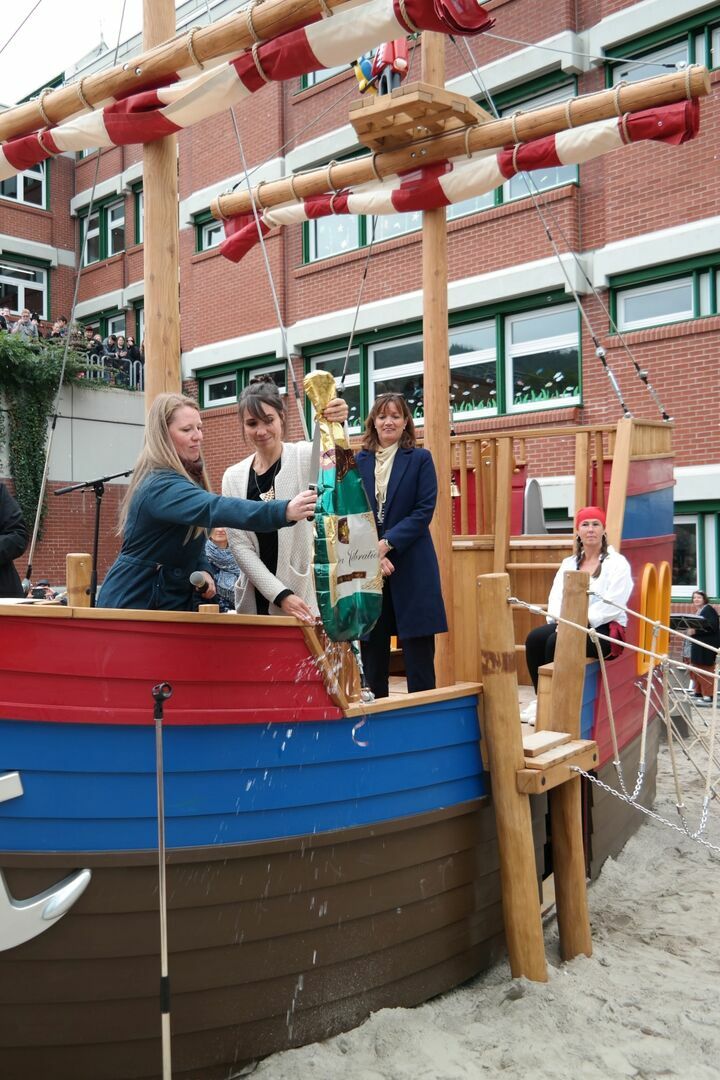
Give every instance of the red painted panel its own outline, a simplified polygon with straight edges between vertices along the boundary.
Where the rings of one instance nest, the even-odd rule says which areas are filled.
[[[167,724],[228,724],[331,719],[343,717],[328,695],[299,629],[225,624],[30,618],[4,619],[4,645],[0,659],[3,715],[15,719],[76,723],[152,724],[152,687],[163,680],[171,684],[174,692],[164,711]]]

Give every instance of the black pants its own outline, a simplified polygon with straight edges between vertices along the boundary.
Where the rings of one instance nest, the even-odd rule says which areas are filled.
[[[395,615],[389,585],[383,588],[383,601],[381,614],[367,641],[361,642],[361,656],[367,682],[376,697],[388,697],[388,689],[390,654],[390,638],[397,633]],[[407,682],[409,692],[434,689],[436,684],[434,665],[435,641],[434,635],[418,637],[401,638],[400,642],[403,652]]]
[[[529,633],[525,645],[527,666],[536,692],[538,685],[538,670],[541,665],[552,662],[555,654],[558,626],[554,621],[534,629]],[[598,654],[595,645],[588,636],[587,640],[586,653],[587,658],[597,658]],[[603,656],[607,658],[610,654],[611,646],[610,642],[601,640],[600,645]],[[609,636],[609,624],[602,624],[596,628],[599,633]]]

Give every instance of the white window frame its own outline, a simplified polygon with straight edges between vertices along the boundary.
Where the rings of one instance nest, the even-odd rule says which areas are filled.
[[[16,196],[0,195],[0,198],[13,202],[46,210],[47,202],[47,175],[46,162],[42,162],[16,174]],[[41,180],[41,201],[37,203],[25,198],[25,179],[34,181]]]
[[[391,381],[396,378],[403,378],[415,375],[423,376],[423,392],[424,390],[424,366],[423,359],[417,362],[378,369],[375,368],[375,353],[380,350],[395,346],[412,344],[423,340],[421,333],[405,337],[378,342],[368,346],[368,395],[370,408],[374,402],[377,395],[375,387],[378,381]],[[422,428],[424,424],[424,403],[423,405],[423,416],[413,416],[413,421],[416,428]],[[412,414],[413,407],[409,405]]]
[[[126,337],[126,313],[123,311],[107,317],[106,321],[107,331],[106,337],[112,335],[116,336],[120,334]]]
[[[689,63],[688,46],[688,39],[686,35],[663,44],[629,60],[622,61],[612,66],[612,79],[613,85],[617,85],[620,81],[634,82],[658,75],[671,74],[670,70],[664,70],[662,66],[672,54],[677,51],[679,47],[686,46],[686,57],[684,62],[675,62],[676,69],[680,70]],[[643,69],[648,65],[652,66],[649,72]]]
[[[466,367],[479,363],[492,365],[493,373],[496,377],[495,396],[496,406],[469,410],[460,410],[455,408],[453,402],[453,419],[459,422],[467,420],[496,416],[498,412],[497,401],[497,348],[494,344],[491,348],[464,354],[459,358],[449,355],[449,369],[450,383],[452,388],[453,373],[462,371]],[[492,328],[493,339],[495,335],[495,319],[488,319],[473,323],[450,327],[448,335],[448,346],[452,343],[453,334],[460,334],[487,327]]]
[[[362,396],[360,372],[360,352],[355,346],[350,352],[348,367],[350,367],[353,357],[357,357],[358,365],[358,371],[354,373],[348,372],[345,377],[344,384],[345,389],[358,387],[359,392],[359,411],[357,424],[348,423],[348,430],[350,434],[359,434],[363,429],[364,425],[362,415]],[[326,370],[325,366],[329,361],[338,360],[344,364],[347,349],[311,357],[311,371]]]
[[[136,192],[135,204],[136,212],[136,242],[139,244],[144,242],[144,190],[142,189]]]
[[[30,310],[37,310],[34,304],[29,304],[25,298],[25,288],[42,293],[42,306],[38,312],[44,320],[47,316],[48,271],[44,268],[10,261],[5,262],[0,255],[0,295],[4,294],[3,285],[7,284],[18,288],[18,307],[9,309],[15,313],[20,313],[26,306]],[[3,269],[22,271],[41,274],[42,281],[29,282],[20,277],[16,278],[12,273],[4,273]]]
[[[219,246],[223,240],[223,225],[221,221],[212,220],[203,224],[201,228],[200,243],[200,251],[210,250]]]
[[[374,239],[376,243],[381,243],[410,233],[417,232],[422,228],[422,211],[407,211],[394,214],[382,214],[377,216]],[[368,216],[366,226],[368,242],[369,243],[372,230],[372,218]],[[383,235],[384,226],[390,227],[394,222],[399,227]],[[418,219],[416,223],[411,220],[417,215]]]
[[[236,404],[238,400],[237,382],[238,372],[236,370],[219,375],[203,379],[203,396],[204,408],[214,408]],[[209,388],[214,385],[221,384],[227,381],[233,377],[235,384],[235,391],[232,395],[222,398],[215,399],[211,401],[209,399]]]
[[[514,359],[539,352],[574,347],[578,355],[578,384],[580,380],[581,356],[580,350],[581,344],[579,328],[572,333],[545,338],[538,338],[519,344],[512,344],[512,325],[518,321],[550,313],[555,314],[577,310],[573,304],[528,310],[505,317],[505,348],[504,363],[505,369],[506,415],[535,411],[539,411],[579,404],[581,400],[580,394],[554,397],[533,402],[514,403]]]
[[[82,266],[89,266],[101,261],[101,252],[102,248],[101,237],[101,230],[102,212],[98,209],[94,209],[91,213],[87,214],[82,220],[83,235]],[[98,244],[98,255],[97,259],[88,259],[88,241],[92,238],[97,238]],[[92,219],[96,219],[97,224],[92,227],[90,224]]]
[[[673,520],[673,528],[677,525],[694,525],[695,535],[696,565],[696,581],[691,585],[675,585],[673,581],[671,591],[671,598],[677,600],[690,597],[693,591],[701,588],[699,583],[701,567],[700,564],[700,530],[701,526],[699,514],[676,514]]]
[[[694,318],[696,314],[694,308],[693,277],[689,274],[658,282],[618,290],[616,295],[617,307],[617,330],[628,332],[656,326],[672,324]],[[652,316],[639,319],[628,319],[625,314],[626,303],[628,299],[635,299],[640,296],[649,296],[664,292],[679,285],[688,285],[690,292],[690,308],[671,312],[666,315]]]
[[[107,251],[107,257],[109,258],[125,250],[126,245],[125,240],[125,206],[124,199],[107,205],[104,209],[104,224],[106,229]],[[122,227],[122,246],[116,249],[113,247],[112,240],[113,229]],[[114,214],[118,214],[114,219]]]
[[[288,374],[287,369],[287,362],[283,360],[256,367],[245,369],[246,379],[245,386],[254,377],[260,375],[273,375],[275,372],[282,371],[284,378],[283,384],[277,384],[280,395],[285,396],[287,393]]]

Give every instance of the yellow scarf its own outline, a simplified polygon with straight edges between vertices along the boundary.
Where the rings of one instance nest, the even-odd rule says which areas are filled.
[[[396,443],[386,448],[378,448],[375,453],[375,490],[378,512],[378,520],[382,521],[384,517],[384,506],[386,499],[388,484],[395,456],[400,443]]]

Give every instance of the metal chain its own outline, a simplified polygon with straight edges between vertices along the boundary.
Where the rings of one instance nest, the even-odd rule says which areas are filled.
[[[629,797],[617,791],[596,777],[575,765],[568,765],[569,769],[577,773],[609,794],[634,807],[641,812],[682,835],[715,852],[720,854],[720,847],[703,838],[699,834],[707,820],[707,800],[704,800],[703,810],[700,829],[694,834],[688,831],[682,812],[685,806],[677,806],[684,827],[679,826],[663,817],[656,812],[636,802],[632,802]]]

